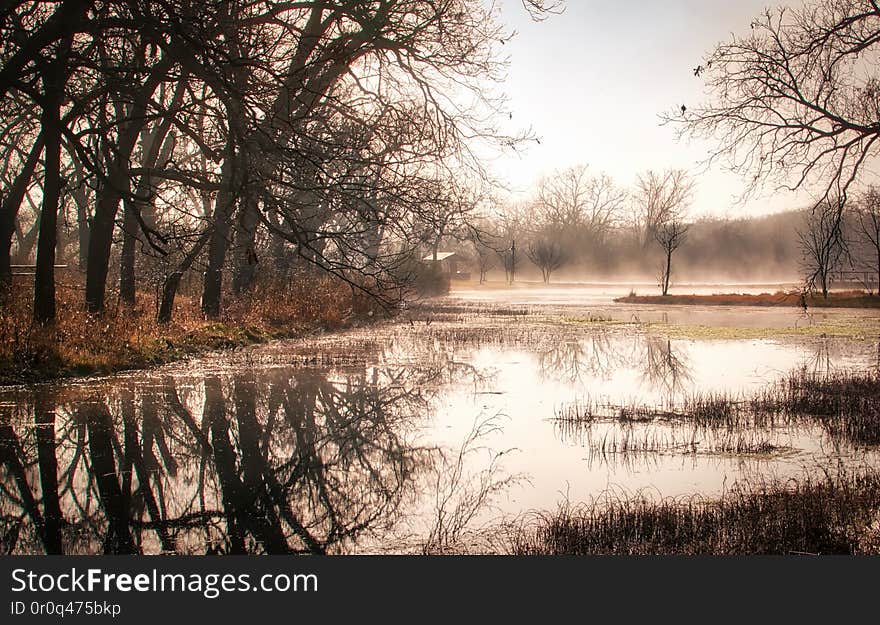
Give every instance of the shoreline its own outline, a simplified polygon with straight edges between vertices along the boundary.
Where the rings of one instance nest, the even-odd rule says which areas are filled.
[[[352,329],[363,325],[367,318],[355,317],[335,325],[329,326],[319,323],[270,329],[247,326],[237,327],[218,322],[205,325],[184,335],[156,339],[151,349],[131,350],[130,359],[110,364],[93,364],[81,362],[67,362],[42,363],[39,367],[24,370],[16,363],[1,363],[0,368],[0,390],[7,390],[19,386],[27,386],[78,379],[86,380],[91,378],[152,369],[217,352],[221,353],[245,347],[269,344],[273,342],[299,339]]]
[[[810,295],[804,300],[800,293],[790,292],[765,293],[756,295],[736,293],[704,295],[631,295],[615,298],[614,303],[635,304],[656,304],[686,306],[690,305],[717,306],[750,306],[816,308],[880,308],[880,296],[854,291],[829,293],[827,299],[817,295]]]

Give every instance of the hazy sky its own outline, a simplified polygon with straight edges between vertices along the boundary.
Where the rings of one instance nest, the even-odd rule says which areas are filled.
[[[660,126],[658,114],[683,105],[694,105],[704,99],[702,80],[693,76],[693,69],[718,42],[728,39],[733,32],[748,33],[750,21],[768,6],[782,4],[773,0],[631,0],[624,2],[600,0],[568,0],[565,13],[540,23],[531,22],[522,9],[520,0],[501,0],[502,20],[519,34],[504,47],[511,59],[506,89],[517,124],[532,128],[542,141],[521,157],[509,156],[494,163],[497,173],[523,195],[540,175],[571,164],[586,163],[596,172],[605,171],[621,184],[631,185],[639,171],[677,167],[692,169],[707,155],[707,144],[676,142],[673,128]],[[743,191],[743,179],[717,165],[699,177],[692,213],[736,216],[757,214],[798,207],[805,200],[788,193],[767,192],[743,204],[733,201]]]

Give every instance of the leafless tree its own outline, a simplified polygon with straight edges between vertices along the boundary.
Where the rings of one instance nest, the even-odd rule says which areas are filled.
[[[687,208],[692,200],[694,185],[694,181],[687,172],[681,169],[670,169],[662,172],[648,171],[638,176],[634,200],[635,222],[642,235],[643,246],[647,247],[652,241],[656,240],[657,234],[662,225],[675,221],[680,221],[682,212]]]
[[[566,255],[561,245],[555,237],[549,234],[542,234],[528,245],[527,252],[529,260],[533,263],[541,270],[543,282],[549,283],[552,272],[563,266],[566,261]]]
[[[690,226],[674,218],[672,220],[665,222],[658,226],[654,233],[655,239],[662,249],[664,254],[664,259],[660,273],[660,285],[664,296],[668,295],[669,288],[671,283],[672,267],[672,258],[673,254],[681,245],[684,241]]]
[[[877,275],[878,292],[880,292],[880,189],[872,186],[861,196],[856,209],[858,229],[860,235],[873,254],[874,269]]]
[[[469,240],[474,250],[475,258],[479,275],[479,283],[483,284],[486,280],[488,272],[495,266],[496,254],[496,249],[492,244],[490,237],[484,230],[480,230],[470,236]]]
[[[806,276],[806,288],[812,291],[819,287],[824,299],[828,296],[829,287],[833,272],[840,269],[848,254],[847,246],[842,228],[843,200],[839,198],[825,200],[812,210],[804,227],[797,232],[803,256],[803,265]]]
[[[841,196],[845,201],[847,192],[863,173],[866,165],[880,153],[878,110],[880,106],[880,77],[877,73],[880,36],[880,5],[874,0],[812,0],[800,8],[769,9],[752,21],[750,32],[718,45],[693,72],[704,79],[711,99],[704,104],[682,108],[665,116],[666,121],[680,125],[681,135],[718,140],[709,161],[724,158],[734,169],[750,176],[750,190],[769,182],[792,189],[819,184],[823,190],[815,207]]]
[[[621,218],[627,195],[623,189],[617,186],[611,178],[604,174],[592,175],[586,165],[576,165],[559,171],[544,178],[539,182],[535,207],[543,224],[569,234],[569,238],[588,238],[594,243],[603,241],[609,231]]]
[[[505,272],[505,280],[510,283],[514,278],[517,271],[521,265],[525,243],[528,239],[532,229],[530,225],[534,222],[531,204],[518,202],[505,205],[494,218],[494,229],[493,246],[501,262]]]

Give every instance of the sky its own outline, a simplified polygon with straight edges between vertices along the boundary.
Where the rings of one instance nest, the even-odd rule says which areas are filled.
[[[707,170],[699,164],[707,157],[710,144],[676,140],[674,129],[660,124],[659,114],[706,100],[702,80],[693,76],[693,70],[718,43],[749,31],[749,23],[767,7],[781,4],[772,0],[567,0],[565,12],[539,23],[531,22],[518,0],[501,0],[501,20],[518,35],[504,46],[511,64],[502,90],[508,95],[514,123],[523,128],[531,127],[540,140],[520,156],[513,154],[494,160],[495,174],[507,184],[515,198],[525,198],[540,176],[577,163],[588,164],[595,174],[604,171],[624,186],[634,185],[637,174],[648,169],[683,168],[696,172],[697,186],[691,216],[743,217],[802,207],[807,202],[805,196],[771,189],[742,202],[743,178],[716,165]]]

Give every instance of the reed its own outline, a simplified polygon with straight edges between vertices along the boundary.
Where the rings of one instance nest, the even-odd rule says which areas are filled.
[[[513,528],[507,546],[509,552],[519,554],[576,555],[611,554],[804,554],[845,554],[878,553],[878,515],[880,511],[880,475],[870,469],[861,472],[803,478],[797,481],[762,483],[739,482],[716,499],[697,497],[655,500],[642,495],[627,497],[607,495],[577,507],[565,502],[555,513],[531,515]]]

